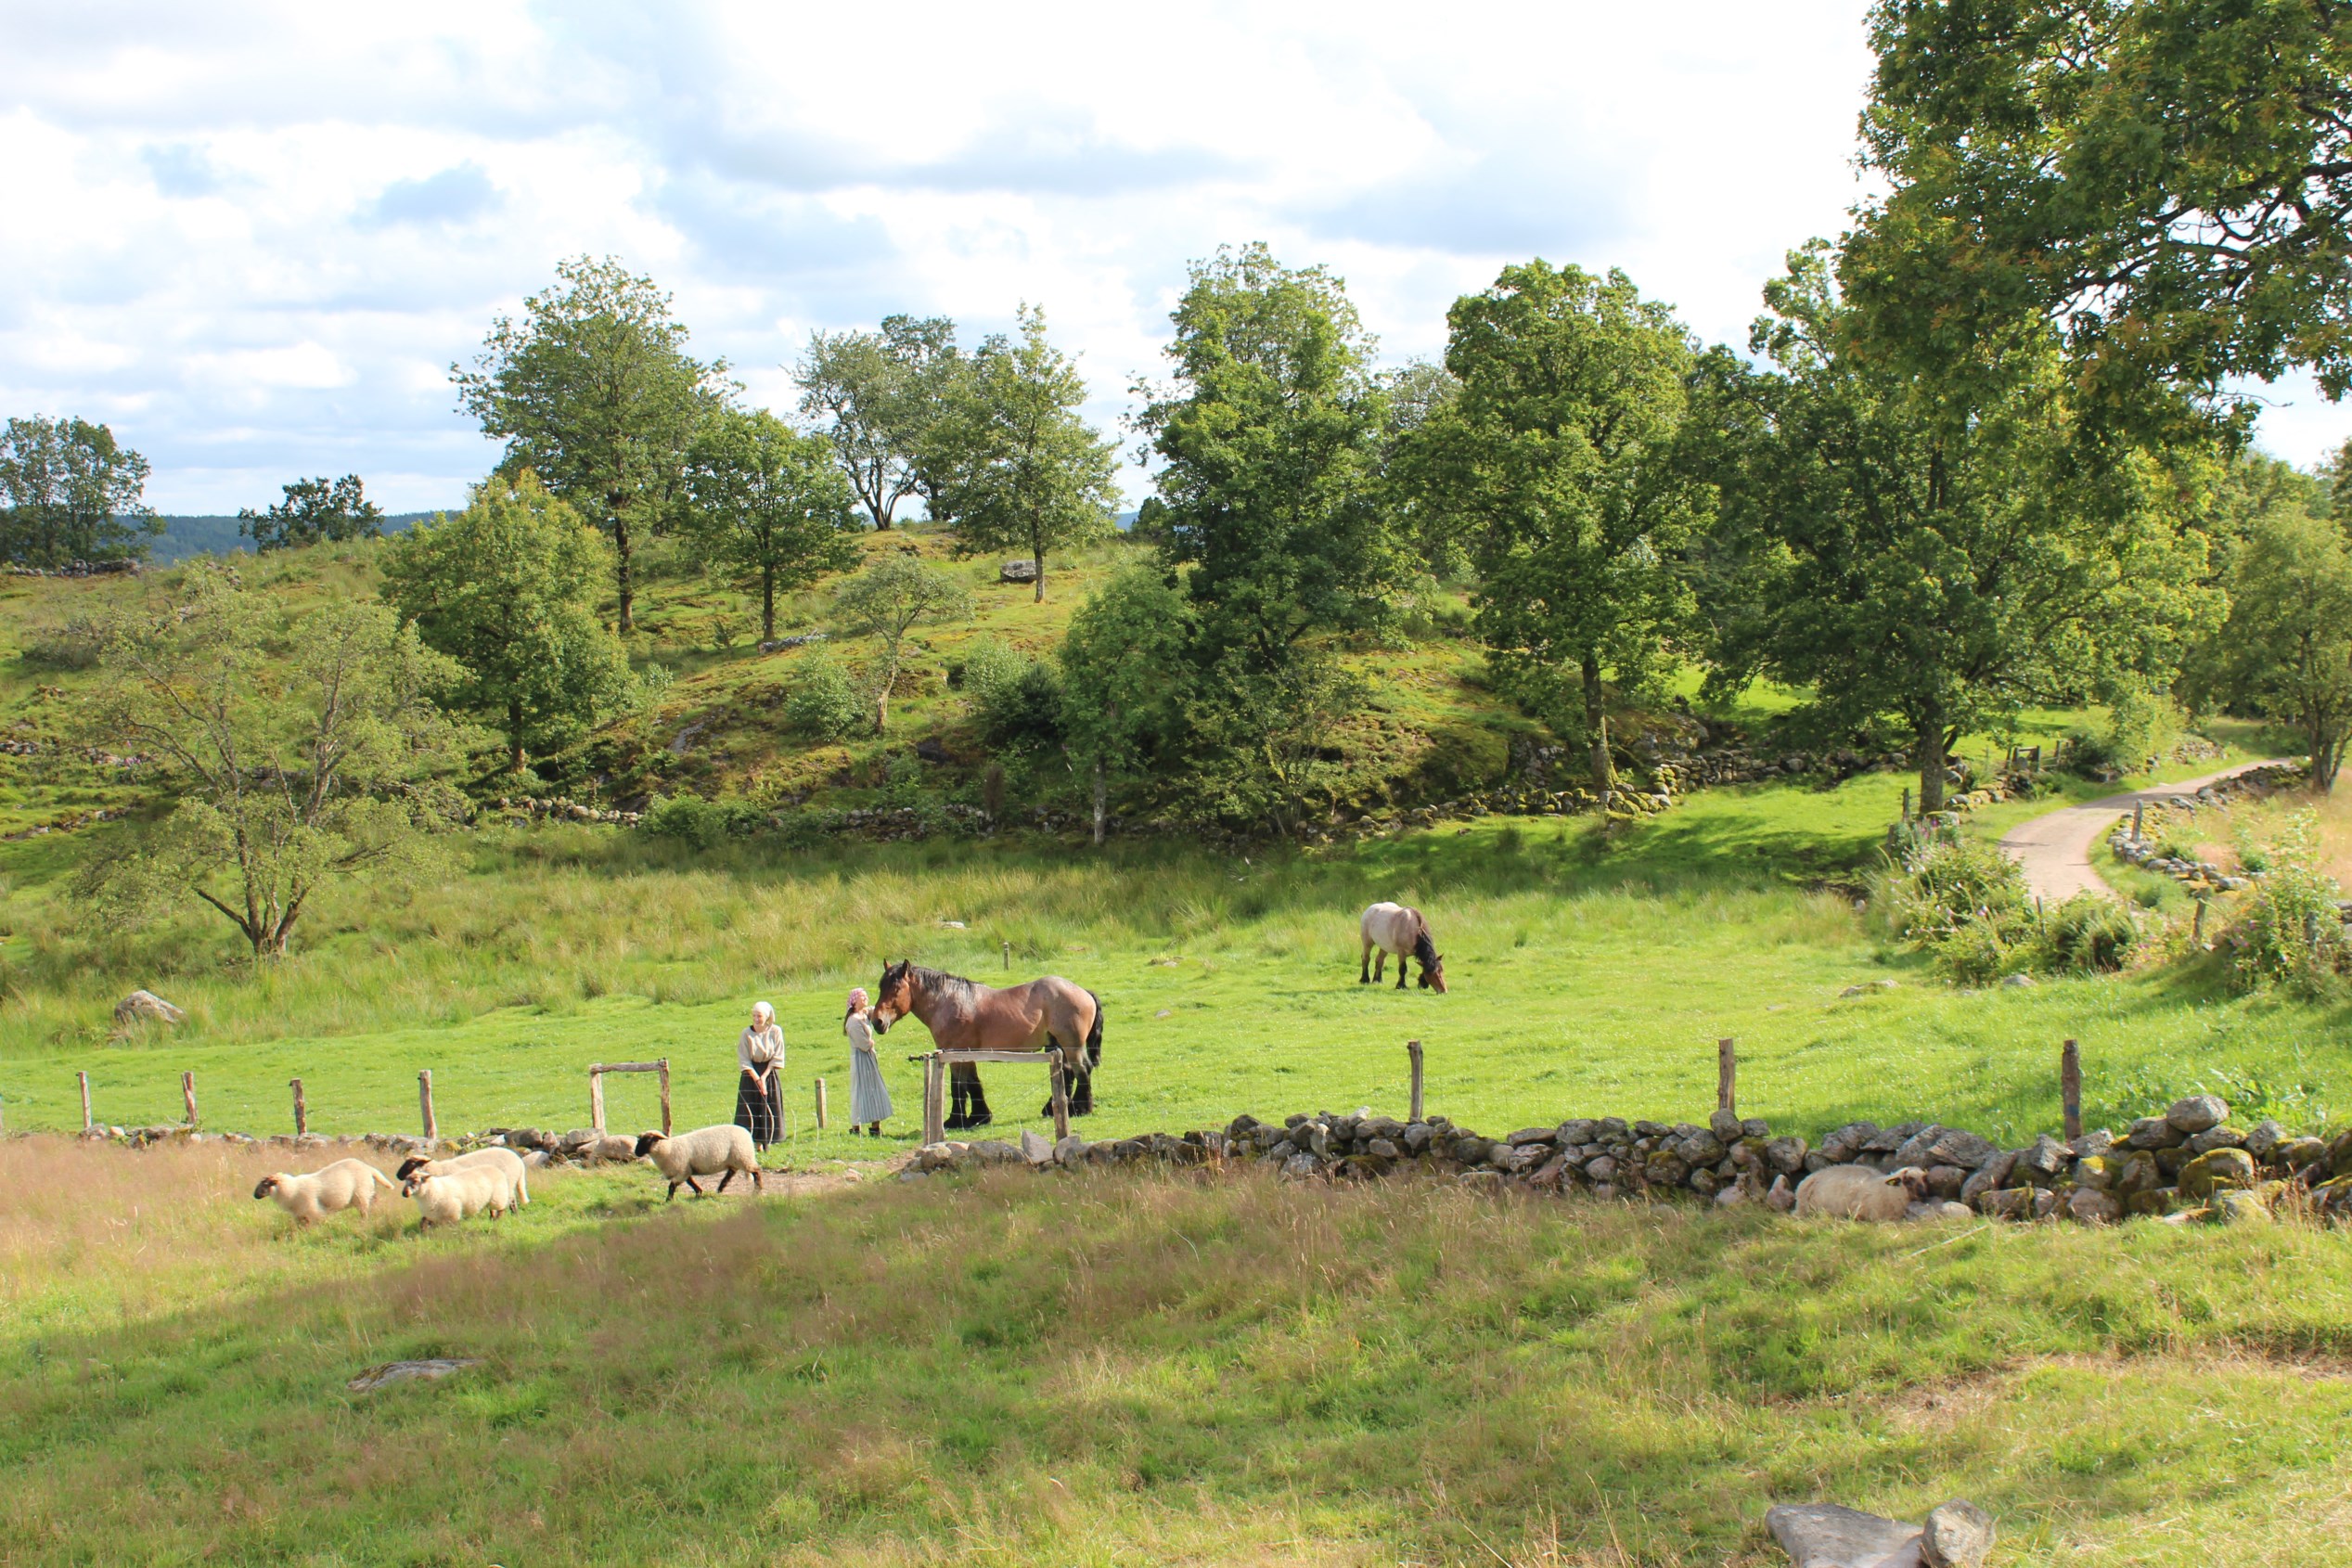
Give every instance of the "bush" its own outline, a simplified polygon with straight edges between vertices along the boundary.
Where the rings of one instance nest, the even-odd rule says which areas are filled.
[[[2112,972],[2125,969],[2148,934],[2140,916],[2128,906],[2090,893],[2079,893],[2048,915],[2039,934],[2048,967],[2085,972]]]
[[[1064,732],[1061,683],[1057,666],[1041,662],[1030,662],[1009,681],[995,685],[978,707],[983,733],[992,746],[1015,753],[1046,752],[1060,746]]]
[[[2338,906],[2342,893],[2335,880],[2316,868],[2316,819],[2309,811],[2295,814],[2260,852],[2269,870],[2256,881],[2244,915],[2222,936],[2221,945],[2229,954],[2232,983],[2243,992],[2275,984],[2299,996],[2317,996],[2333,990],[2351,959]]]
[[[749,838],[768,825],[767,814],[748,803],[710,801],[691,794],[674,797],[654,797],[640,823],[652,835],[678,840],[699,850],[706,850],[729,838]]]
[[[1871,902],[1908,948],[1930,955],[1939,970],[1959,984],[1984,984],[2018,967],[2032,967],[2034,935],[2022,869],[1995,846],[1970,842],[1939,833],[1909,838],[1897,857],[1873,878]]]
[[[820,654],[805,661],[801,676],[785,701],[785,717],[790,727],[805,738],[821,742],[838,741],[871,721],[871,708],[865,695],[836,660]]]
[[[967,698],[975,715],[983,712],[993,698],[1018,682],[1034,662],[1020,650],[999,638],[990,637],[976,641],[970,649],[958,671],[957,683]]]

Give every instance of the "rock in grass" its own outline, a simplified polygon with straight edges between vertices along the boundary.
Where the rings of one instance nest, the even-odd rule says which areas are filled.
[[[1929,1513],[1921,1539],[1921,1556],[1929,1568],[1982,1568],[1990,1552],[1996,1535],[1993,1518],[1982,1509],[1965,1500],[1953,1500],[1940,1506]]]
[[[2228,1104],[2218,1097],[2211,1095],[2198,1095],[2185,1098],[2173,1104],[2166,1112],[2165,1119],[2175,1130],[2185,1136],[2193,1136],[2223,1124],[2230,1112]]]
[[[119,1001],[113,1010],[113,1017],[118,1023],[127,1023],[141,1020],[152,1020],[170,1024],[177,1024],[185,1019],[184,1010],[145,989],[135,989]]]
[[[1032,1167],[1043,1167],[1054,1163],[1054,1144],[1034,1130],[1025,1129],[1020,1134],[1019,1146],[1022,1158]]]
[[[1767,1527],[1797,1568],[1891,1568],[1921,1562],[1918,1552],[1922,1534],[1917,1527],[1831,1504],[1777,1505],[1767,1512]]]
[[[353,1393],[371,1393],[392,1383],[413,1380],[434,1381],[480,1364],[480,1358],[459,1357],[437,1357],[399,1361],[368,1368],[348,1382],[347,1388]]]
[[[2124,1205],[2118,1199],[2106,1191],[2086,1187],[2078,1189],[2068,1199],[2067,1211],[2075,1219],[2087,1223],[2112,1224],[2123,1218]]]
[[[2191,1199],[2204,1198],[2219,1189],[2246,1188],[2255,1181],[2256,1174],[2254,1159],[2240,1149],[2224,1147],[2191,1159],[2181,1170],[2178,1185],[2181,1197]]]

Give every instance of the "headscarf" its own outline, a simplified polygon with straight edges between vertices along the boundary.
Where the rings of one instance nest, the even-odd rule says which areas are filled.
[[[854,987],[848,995],[843,1028],[845,1033],[848,1018],[867,1009],[869,1005],[869,996],[864,987]]]
[[[775,1010],[769,1002],[762,1000],[754,1003],[752,1010],[752,1027],[763,1032],[774,1023]]]

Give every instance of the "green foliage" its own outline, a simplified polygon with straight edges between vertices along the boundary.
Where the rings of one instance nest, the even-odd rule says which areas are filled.
[[[1058,665],[1047,661],[1026,661],[1011,678],[992,685],[976,705],[983,733],[993,748],[1014,754],[1035,754],[1058,749],[1064,737],[1064,693]]]
[[[851,493],[823,439],[797,432],[770,413],[722,411],[706,418],[687,450],[685,528],[707,565],[759,584],[762,641],[775,638],[777,593],[806,587],[825,574],[849,570],[857,563]]]
[[[611,550],[574,510],[525,470],[509,482],[494,480],[477,487],[466,511],[418,525],[391,542],[384,559],[383,595],[431,646],[465,667],[452,700],[504,723],[510,769],[521,772],[531,751],[549,751],[625,700],[633,685],[621,645],[596,617],[598,592],[610,567]]]
[[[2128,905],[2086,892],[2071,898],[2045,915],[2038,932],[2048,968],[2084,973],[2113,972],[2126,968],[2148,936],[2142,918]]]
[[[941,485],[924,465],[933,428],[945,416],[964,375],[965,364],[956,345],[953,320],[893,315],[883,319],[879,332],[814,332],[793,375],[802,391],[798,407],[803,417],[819,425],[859,503],[865,507],[877,531],[892,528],[897,504],[913,495],[935,500]]]
[[[150,467],[141,455],[119,443],[109,427],[79,418],[10,418],[0,438],[0,558],[16,564],[54,569],[78,561],[93,562],[144,558],[164,525],[142,498]]]
[[[2294,814],[2262,848],[2268,869],[2257,880],[2241,915],[2220,939],[2234,983],[2245,991],[2274,986],[2302,996],[2333,996],[2340,988],[2340,976],[2352,966],[2352,953],[2338,906],[2344,892],[2334,879],[2317,868],[2316,818],[2307,811]]]
[[[2204,582],[2205,553],[2168,455],[2077,443],[2076,398],[2050,332],[2037,323],[1987,346],[1964,373],[1931,377],[1857,349],[1851,315],[1835,295],[1821,246],[1792,254],[1790,275],[1767,289],[1774,315],[1758,322],[1751,346],[1772,358],[1778,372],[1757,373],[1725,353],[1708,356],[1699,383],[1705,441],[1691,457],[1717,485],[1722,523],[1708,548],[1718,691],[1736,690],[1759,672],[1814,689],[1816,711],[1843,728],[1896,717],[1915,739],[1922,809],[1941,808],[1950,744],[1961,734],[2004,723],[2032,694],[2152,677],[2176,664],[2182,641],[2217,614],[2218,598]]]
[[[1452,306],[1446,367],[1460,390],[1407,445],[1429,510],[1452,521],[1479,572],[1477,628],[1501,681],[1535,695],[1540,712],[1588,739],[1595,789],[1613,787],[1603,682],[1606,672],[1625,689],[1644,686],[1667,658],[1668,638],[1688,623],[1693,601],[1680,562],[1688,537],[1707,508],[1701,482],[1673,458],[1691,351],[1688,333],[1661,303],[1644,301],[1621,271],[1600,278],[1538,261],[1504,268],[1494,286]],[[1549,694],[1572,686],[1577,696],[1573,720]]]
[[[1194,634],[1191,605],[1165,572],[1131,567],[1079,609],[1060,650],[1065,732],[1073,756],[1086,767],[1095,784],[1098,843],[1101,840],[1110,779],[1182,771],[1190,648]]]
[[[911,555],[893,553],[880,559],[842,587],[834,600],[834,615],[842,631],[849,636],[872,636],[881,647],[872,676],[875,734],[886,730],[889,695],[903,663],[905,641],[915,626],[970,618],[973,607],[970,594],[958,581]]]
[[[923,469],[940,477],[934,517],[952,517],[962,546],[971,549],[1023,548],[1036,566],[1035,599],[1045,598],[1047,554],[1109,533],[1116,504],[1114,444],[1100,439],[1082,416],[1088,391],[1074,364],[1047,343],[1042,309],[1022,308],[1019,343],[995,334],[984,342],[956,383],[943,414],[925,431]]]
[[[677,841],[698,850],[708,850],[729,839],[749,839],[769,827],[769,813],[752,803],[739,801],[713,801],[692,795],[656,796],[649,803],[642,820],[643,829],[657,837]]]
[[[2192,665],[2191,684],[2201,699],[2291,724],[2300,730],[2308,751],[2313,781],[2321,790],[2332,790],[2352,732],[2352,552],[2340,523],[2315,518],[2300,508],[2283,506],[2255,520],[2232,566],[2229,618]]]
[[[967,648],[958,675],[958,684],[976,713],[980,711],[1002,689],[1017,682],[1035,661],[1003,638],[994,636],[978,638]]]
[[[1889,338],[1953,362],[2027,313],[2063,321],[2094,417],[2126,408],[2150,380],[2173,379],[2208,392],[2230,374],[2269,379],[2293,364],[2314,366],[2331,397],[2352,386],[2352,276],[2340,263],[2352,236],[2352,185],[2344,176],[2352,136],[2340,107],[2352,93],[2352,17],[2323,0],[1987,0],[1960,6],[1925,0],[1878,0],[1870,18],[1878,67],[1863,123],[1868,161],[1893,187],[1865,210],[1854,284]]]
[[[246,508],[238,511],[239,533],[253,539],[257,551],[299,547],[324,542],[341,543],[380,535],[383,509],[365,497],[363,482],[355,473],[333,481],[323,477],[297,481],[282,486],[283,499],[261,513]]]
[[[462,760],[464,739],[435,702],[463,674],[380,605],[337,600],[294,619],[270,597],[239,588],[215,568],[190,567],[179,603],[123,609],[105,623],[99,643],[105,677],[81,709],[85,730],[101,744],[156,757],[168,816],[114,842],[79,868],[76,895],[110,916],[140,920],[175,904],[200,902],[229,919],[247,940],[255,961],[284,954],[296,921],[322,885],[364,872],[409,873],[431,863],[430,838],[463,818],[463,802],[444,780]]]
[[[2022,964],[2034,933],[2022,868],[1995,846],[1944,834],[1926,836],[1907,846],[1899,858],[1873,874],[1871,900],[1880,919],[1909,949],[1928,954],[1957,984],[1982,985]]]
[[[634,628],[633,530],[651,531],[678,502],[688,444],[703,418],[722,405],[727,388],[725,362],[700,363],[687,354],[688,329],[671,315],[670,297],[615,260],[581,257],[557,263],[558,287],[525,299],[523,320],[498,316],[471,371],[451,366],[462,409],[507,444],[502,471],[510,481],[526,469],[610,535],[619,604],[619,631]]]
[[[800,663],[798,676],[786,699],[784,710],[787,724],[799,735],[817,743],[831,743],[849,736],[867,721],[869,711],[868,700],[837,660],[820,652],[804,658]]]

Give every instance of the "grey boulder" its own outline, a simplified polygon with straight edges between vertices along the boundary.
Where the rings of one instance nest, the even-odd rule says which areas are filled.
[[[1993,1518],[1982,1509],[1963,1499],[1943,1504],[1929,1513],[1921,1537],[1921,1554],[1929,1568],[1982,1568],[1989,1554],[1996,1534]]]
[[[2217,1096],[2197,1095],[2182,1099],[2169,1108],[2164,1118],[2173,1129],[2186,1136],[2205,1132],[2226,1121],[2230,1108]]]
[[[1919,1568],[1923,1562],[1920,1528],[1831,1504],[1777,1505],[1767,1511],[1766,1525],[1797,1568]]]

